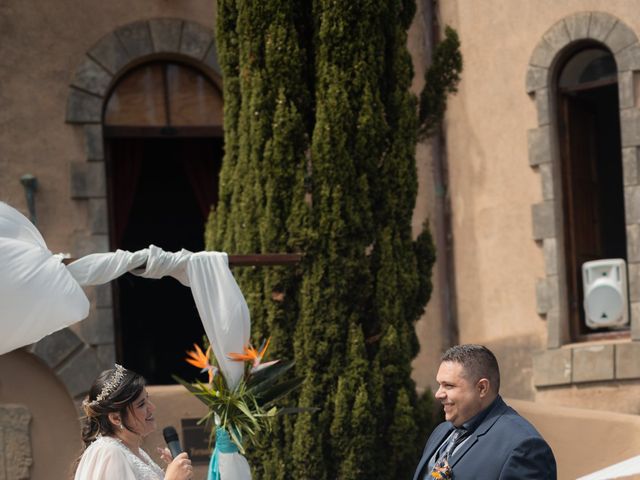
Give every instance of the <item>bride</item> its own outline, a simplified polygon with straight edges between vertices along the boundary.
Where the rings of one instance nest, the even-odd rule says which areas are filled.
[[[168,449],[163,450],[161,457],[168,465],[165,473],[140,446],[145,436],[154,431],[156,427],[154,416],[155,406],[149,399],[143,377],[116,364],[114,369],[107,370],[96,379],[83,403],[86,415],[82,432],[85,448],[77,463],[74,480],[190,480],[193,473],[191,462],[185,452],[172,459]]]

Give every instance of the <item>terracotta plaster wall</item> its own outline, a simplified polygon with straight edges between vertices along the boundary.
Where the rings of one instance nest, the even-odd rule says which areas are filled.
[[[84,0],[62,0],[51,2],[32,0],[6,0],[0,3],[0,77],[2,84],[0,91],[0,199],[27,213],[26,200],[19,178],[26,173],[34,174],[39,181],[36,205],[39,227],[51,250],[72,253],[74,232],[88,229],[87,202],[70,200],[69,172],[71,162],[86,162],[83,132],[81,128],[65,123],[66,104],[71,81],[86,52],[104,36],[121,26],[135,21],[160,17],[182,18],[213,28],[215,2],[211,0],[190,0],[186,3],[167,0],[114,1]]]
[[[535,104],[525,91],[525,77],[531,54],[547,29],[566,16],[585,10],[606,12],[622,20],[636,32],[640,31],[640,17],[637,13],[640,2],[624,0],[511,0],[490,0],[479,2],[472,0],[440,1],[441,25],[452,25],[460,34],[464,68],[458,94],[451,98],[446,121],[446,137],[453,213],[452,217],[458,317],[461,343],[484,343],[495,349],[503,368],[505,393],[514,397],[531,398],[535,395],[532,382],[530,353],[545,346],[547,337],[545,320],[536,313],[536,279],[545,277],[543,252],[532,236],[531,205],[542,201],[540,175],[528,165],[527,130],[537,126]]]
[[[432,277],[434,287],[431,298],[426,307],[423,315],[416,325],[416,330],[420,343],[420,352],[413,362],[413,376],[419,392],[433,387],[437,367],[442,350],[442,344],[440,336],[441,328],[441,302],[437,271],[439,265],[437,258]],[[432,157],[433,149],[430,141],[421,141],[416,148],[416,164],[418,180],[418,191],[412,221],[412,230],[415,238],[422,232],[426,220],[433,234],[435,226],[436,191],[434,183]],[[416,2],[417,10],[408,33],[407,45],[411,55],[414,69],[414,78],[410,90],[418,97],[424,85],[424,75],[430,59],[429,51],[432,41],[430,37],[429,12],[425,11],[425,2]]]
[[[26,406],[31,415],[31,423],[29,428],[31,453],[33,463],[30,470],[30,480],[67,479],[73,463],[81,450],[80,426],[76,409],[64,386],[40,360],[23,350],[19,350],[0,356],[0,404],[16,404]]]
[[[507,400],[507,403],[533,424],[547,441],[552,449],[557,463],[559,480],[568,480],[583,476],[636,456],[640,451],[640,420],[639,416],[608,412],[599,412],[592,410],[552,406],[519,400]]]

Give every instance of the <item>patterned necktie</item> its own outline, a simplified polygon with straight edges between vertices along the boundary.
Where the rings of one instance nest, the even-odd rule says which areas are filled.
[[[431,472],[431,478],[435,479],[444,480],[453,479],[452,472],[449,463],[449,458],[454,452],[456,447],[465,437],[468,432],[463,428],[456,428],[450,436],[448,441],[445,446],[440,448],[440,455]]]

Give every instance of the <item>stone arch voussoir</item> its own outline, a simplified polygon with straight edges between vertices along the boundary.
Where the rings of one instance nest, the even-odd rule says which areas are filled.
[[[564,18],[557,22],[545,33],[532,52],[526,77],[526,91],[530,94],[547,87],[549,71],[563,50],[573,43],[579,41],[590,40],[602,43],[613,53],[616,60],[619,72],[640,69],[640,48],[636,33],[620,20],[606,12],[580,12]]]
[[[68,327],[45,337],[38,342],[31,346],[31,353],[39,358],[52,370],[65,386],[71,397],[77,400],[85,393],[93,380],[99,372],[110,366],[100,359],[100,347],[90,347]]]
[[[194,22],[170,18],[161,18],[135,22],[122,26],[102,37],[86,54],[73,75],[67,104],[66,119],[67,123],[80,124],[100,123],[103,103],[110,87],[123,71],[144,59],[156,55],[170,55],[191,59],[203,68],[208,69],[220,78],[222,77],[213,31],[205,26]]]

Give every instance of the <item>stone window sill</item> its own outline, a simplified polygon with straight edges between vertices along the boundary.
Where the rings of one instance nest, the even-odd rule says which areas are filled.
[[[627,340],[608,340],[565,345],[557,349],[550,349],[534,354],[533,360],[534,382],[536,387],[546,387],[575,384],[590,382],[600,382],[636,379],[640,378],[640,342]]]

